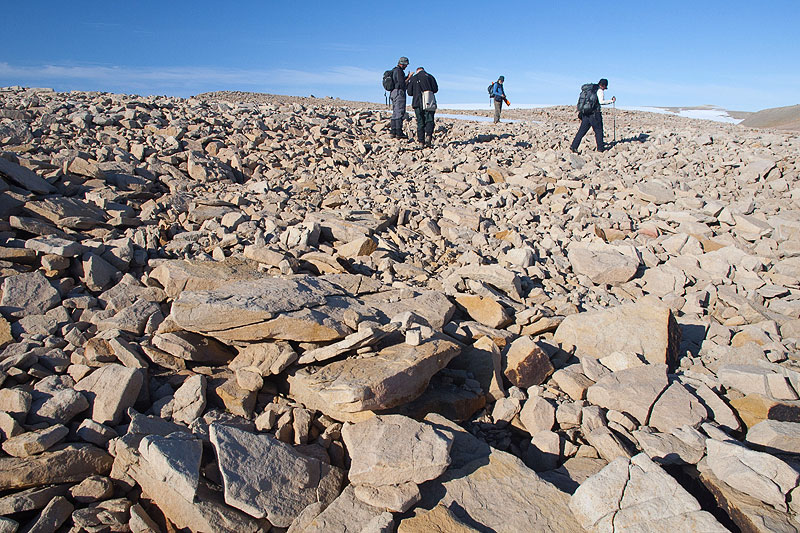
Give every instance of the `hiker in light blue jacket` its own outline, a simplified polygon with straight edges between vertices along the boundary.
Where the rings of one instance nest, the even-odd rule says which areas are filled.
[[[503,103],[506,99],[506,97],[503,86],[504,80],[504,76],[500,75],[496,83],[493,84],[492,95],[494,102],[494,123],[498,123],[500,120],[500,116]]]

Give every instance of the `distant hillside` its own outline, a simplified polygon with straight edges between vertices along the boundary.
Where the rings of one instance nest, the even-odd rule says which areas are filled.
[[[749,115],[740,125],[756,128],[765,128],[800,131],[800,105],[766,109]]]

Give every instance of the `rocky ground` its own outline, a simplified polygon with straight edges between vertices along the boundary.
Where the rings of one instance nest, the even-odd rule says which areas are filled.
[[[184,99],[5,88],[0,93],[0,441],[0,531],[511,531],[798,531],[800,506],[800,136],[662,115],[617,111],[615,145],[600,155],[588,135],[578,155],[567,150],[577,125],[571,107],[504,111],[514,124],[438,120],[433,149],[390,139],[382,105],[222,92]]]

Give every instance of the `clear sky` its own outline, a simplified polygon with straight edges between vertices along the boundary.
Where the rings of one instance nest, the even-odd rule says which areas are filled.
[[[0,86],[15,85],[129,93],[186,96],[214,90],[241,90],[306,96],[312,95],[381,102],[385,99],[380,82],[383,71],[394,66],[400,54],[410,57],[411,67],[423,66],[439,80],[439,104],[486,103],[486,86],[503,73],[508,99],[517,104],[575,104],[582,83],[605,77],[611,80],[608,95],[617,95],[619,105],[686,106],[707,104],[748,111],[800,103],[800,81],[798,31],[800,0],[705,0],[661,2],[649,1],[425,1],[241,1],[115,0],[97,1],[7,0],[0,10]]]

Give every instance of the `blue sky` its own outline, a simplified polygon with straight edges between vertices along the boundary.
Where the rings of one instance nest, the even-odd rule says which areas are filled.
[[[439,104],[486,102],[485,87],[500,74],[505,75],[508,98],[516,104],[574,104],[581,84],[604,77],[610,80],[609,95],[616,95],[620,106],[682,106],[712,104],[736,111],[799,104],[800,71],[797,67],[797,21],[800,17],[800,0],[751,1],[730,0],[589,2],[585,1],[471,1],[423,2],[287,1],[195,2],[137,0],[73,1],[7,1],[0,18],[0,86],[16,85],[129,93],[186,96],[213,90],[242,90],[282,94],[326,96],[380,102],[385,98],[379,82],[383,71],[394,66],[400,54],[410,57],[411,67],[423,66],[440,82]]]

